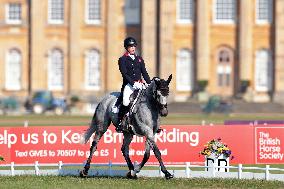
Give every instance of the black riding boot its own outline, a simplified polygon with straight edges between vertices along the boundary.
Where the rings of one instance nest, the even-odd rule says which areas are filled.
[[[125,106],[122,104],[119,110],[118,117],[119,124],[118,125],[116,128],[117,133],[118,132],[122,132],[123,130],[123,123],[122,125],[123,119],[128,110],[128,106]]]

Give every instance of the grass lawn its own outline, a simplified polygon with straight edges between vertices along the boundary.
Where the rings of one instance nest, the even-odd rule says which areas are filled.
[[[263,188],[267,189],[278,188],[284,188],[284,183],[277,181],[249,180],[225,179],[176,179],[166,180],[163,178],[140,178],[136,180],[129,180],[125,178],[110,178],[104,177],[88,178],[84,179],[77,177],[66,176],[62,177],[54,176],[17,176],[13,177],[0,177],[1,189],[39,188],[43,189],[48,188],[67,188],[71,189],[76,188],[85,189],[90,188],[94,189],[97,188],[104,189],[108,188],[123,189],[133,188],[138,189],[145,189],[149,188],[154,189],[169,189],[174,188],[174,189],[197,188]]]

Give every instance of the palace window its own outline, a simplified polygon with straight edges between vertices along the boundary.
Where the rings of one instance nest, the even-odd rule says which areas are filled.
[[[273,72],[272,60],[270,51],[266,49],[261,49],[263,50],[259,50],[256,52],[255,65],[255,90],[257,91],[266,92],[271,90],[272,88],[272,77]]]
[[[218,87],[228,87],[232,84],[231,77],[231,71],[232,73],[231,66],[232,58],[228,50],[227,49],[223,49],[219,52],[218,57],[217,73],[217,77],[218,83],[217,81]]]
[[[19,50],[15,49],[12,49],[8,51],[6,59],[5,76],[5,89],[10,90],[20,90],[21,88],[21,70],[22,58],[21,53]]]
[[[125,5],[124,9],[125,13],[125,21],[126,25],[131,25],[140,24],[140,0],[125,0]]]
[[[231,24],[235,22],[236,8],[236,1],[234,0],[214,0],[214,23]]]
[[[90,49],[92,50],[87,51],[85,55],[85,85],[86,89],[97,90],[99,90],[101,81],[100,66],[100,55],[99,51],[95,49]]]
[[[64,76],[64,61],[63,52],[59,49],[53,49],[50,54],[48,60],[49,60],[48,65],[48,88],[51,90],[63,90]]]
[[[87,24],[100,24],[101,20],[101,0],[85,0],[86,5],[85,16],[85,20]]]
[[[273,9],[273,0],[257,0],[256,3],[256,23],[260,24],[267,23],[271,23],[273,19],[273,13],[272,15]]]
[[[63,24],[64,22],[64,0],[49,0],[48,3],[48,23],[53,24]]]
[[[21,16],[22,12],[22,8],[20,3],[10,3],[6,5],[6,23],[11,24],[21,24],[22,20]]]
[[[186,49],[182,49],[177,52],[176,67],[176,75],[177,79],[176,82],[176,86],[177,90],[182,91],[188,91],[192,90],[193,86],[192,87],[193,79],[193,64],[192,53],[190,50]]]
[[[180,23],[191,23],[193,22],[194,12],[194,1],[192,0],[178,0],[177,3],[177,22]]]

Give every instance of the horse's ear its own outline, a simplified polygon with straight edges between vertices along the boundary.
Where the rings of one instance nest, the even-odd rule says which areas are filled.
[[[169,82],[170,84],[172,77],[172,73],[168,78],[167,82],[169,86]]]

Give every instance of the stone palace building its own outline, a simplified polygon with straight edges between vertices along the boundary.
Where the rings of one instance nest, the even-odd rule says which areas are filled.
[[[122,80],[118,67],[118,59],[124,52],[123,43],[124,37],[131,36],[136,38],[139,44],[138,53],[144,58],[150,77],[158,76],[162,78],[166,78],[173,73],[173,79],[170,87],[172,100],[184,101],[198,93],[202,83],[207,85],[205,90],[211,95],[219,95],[224,97],[245,96],[247,100],[256,102],[275,101],[280,102],[284,100],[284,0],[0,0],[0,96],[11,96],[24,97],[37,90],[43,89],[53,91],[56,96],[64,96],[77,95],[83,98],[89,96],[102,96],[107,92],[120,90]]]

